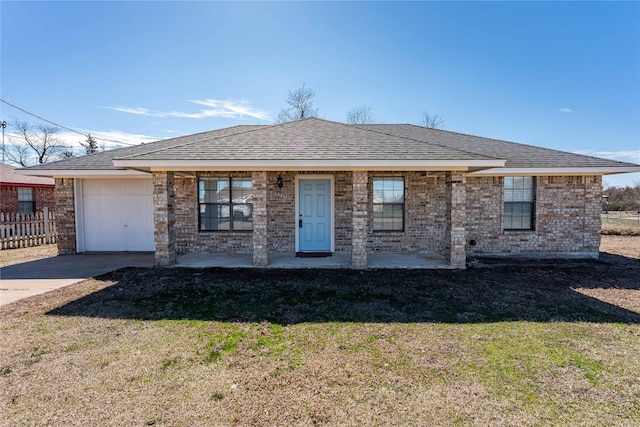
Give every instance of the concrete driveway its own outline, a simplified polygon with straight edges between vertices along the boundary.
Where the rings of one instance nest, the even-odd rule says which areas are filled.
[[[22,263],[0,268],[0,305],[5,305],[23,298],[47,292],[62,287],[121,268],[130,266],[135,267],[150,267],[154,265],[154,255],[150,253],[109,253],[107,254],[83,254],[58,256]]]

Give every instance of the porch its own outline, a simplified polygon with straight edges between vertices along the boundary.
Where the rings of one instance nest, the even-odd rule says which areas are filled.
[[[269,264],[264,266],[254,266],[252,254],[224,254],[220,253],[198,254],[186,254],[177,256],[177,261],[174,267],[203,268],[221,267],[226,268],[263,268],[286,269],[321,269],[354,268],[351,253],[340,252],[328,257],[316,258],[299,258],[291,253],[269,253]],[[419,254],[411,253],[370,253],[367,257],[368,262],[366,266],[358,268],[375,269],[449,269],[458,268],[449,264],[444,256],[436,253]]]

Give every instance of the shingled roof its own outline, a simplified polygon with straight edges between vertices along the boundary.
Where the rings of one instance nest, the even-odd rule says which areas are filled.
[[[125,174],[152,170],[200,170],[222,168],[229,170],[254,170],[263,168],[329,169],[333,166],[337,169],[364,168],[368,167],[380,169],[388,166],[398,171],[404,166],[411,169],[438,170],[466,169],[471,172],[499,174],[503,171],[554,171],[558,173],[615,173],[640,171],[640,165],[581,155],[511,142],[404,124],[349,125],[316,118],[311,118],[277,125],[242,125],[69,159],[26,169],[24,173],[41,175],[72,176],[88,171]]]
[[[4,186],[23,187],[49,187],[53,188],[55,183],[53,179],[34,176],[19,175],[15,172],[16,168],[12,166],[2,163],[0,163],[0,185]]]
[[[359,127],[380,132],[385,134],[394,135],[410,138],[455,149],[476,153],[490,157],[506,159],[505,167],[516,168],[598,167],[633,166],[639,166],[630,163],[577,154],[501,140],[476,136],[454,132],[434,129],[408,124],[372,124],[370,125],[359,125]]]

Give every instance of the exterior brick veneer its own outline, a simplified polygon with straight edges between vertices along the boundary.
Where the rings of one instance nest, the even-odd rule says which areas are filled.
[[[536,177],[535,230],[529,231],[504,231],[502,225],[503,177],[467,177],[467,231],[469,240],[475,240],[476,245],[467,247],[468,254],[535,253],[572,253],[598,256],[600,240],[600,217],[602,190],[601,176],[566,176],[552,177]]]
[[[252,201],[253,205],[252,215],[253,221],[253,264],[259,266],[265,266],[269,264],[267,234],[268,230],[267,223],[267,172],[252,172],[253,193],[253,197]]]
[[[55,197],[56,228],[58,235],[57,246],[59,255],[76,253],[76,238],[75,215],[74,182],[74,178],[56,178],[54,191]]]
[[[431,176],[424,172],[369,172],[369,195],[373,190],[373,178],[385,176],[394,177],[404,177],[405,183],[405,230],[401,232],[374,232],[372,223],[370,221],[367,248],[369,252],[385,252],[418,253],[435,252],[444,254],[445,208],[445,185],[443,177]],[[369,212],[372,212],[372,199],[369,199]]]
[[[153,184],[154,219],[155,229],[154,235],[155,247],[155,259],[156,265],[170,265],[176,263],[176,255],[175,244],[176,240],[175,225],[176,221],[174,207],[175,203],[174,190],[174,172],[153,172],[152,178]]]
[[[366,265],[366,253],[379,252],[421,253],[434,252],[444,254],[452,265],[462,267],[465,263],[465,253],[486,253],[569,252],[597,254],[599,245],[601,178],[596,176],[580,177],[536,177],[536,231],[502,231],[502,208],[503,177],[471,177],[455,173],[444,176],[434,176],[424,172],[353,172],[331,171],[322,173],[334,175],[335,188],[335,252],[351,252],[354,265]],[[295,249],[295,177],[305,171],[256,173],[246,172],[199,172],[197,176],[238,177],[252,177],[256,190],[254,197],[254,232],[199,232],[198,224],[197,178],[175,178],[176,251],[180,253],[254,253],[255,261],[261,265],[268,262],[268,252],[294,253]],[[372,180],[378,176],[402,176],[405,180],[405,232],[373,232],[370,218],[372,210]],[[355,203],[360,206],[361,195],[354,198],[354,188],[362,189],[363,178],[366,183],[366,243],[364,256],[360,239],[352,239],[355,234],[353,208]],[[262,181],[266,187],[266,225],[258,227],[259,203]],[[267,254],[255,255],[254,245],[268,247]],[[276,182],[278,176],[282,176],[284,185],[278,189]],[[475,247],[468,244],[470,240],[475,240]],[[359,217],[357,224],[362,224],[363,218]]]
[[[354,171],[352,180],[353,192],[352,219],[352,266],[359,267],[363,267],[367,265],[367,237],[368,233],[369,213],[372,211],[368,209],[369,203],[369,174],[365,171]]]
[[[445,216],[446,220],[445,227],[445,255],[448,263],[452,266],[464,268],[466,264],[466,189],[465,176],[460,173],[452,173],[448,172],[445,177],[445,203],[446,201]]]
[[[51,212],[55,211],[56,206],[54,188],[50,187],[29,187],[28,185],[14,186],[3,186],[0,187],[0,212],[5,213],[19,213],[18,188],[23,187],[33,188],[34,194],[34,207],[36,212],[43,211],[43,207],[47,207]]]

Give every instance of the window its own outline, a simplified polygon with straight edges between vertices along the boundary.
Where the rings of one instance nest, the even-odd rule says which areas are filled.
[[[534,230],[534,224],[535,181],[533,177],[504,177],[504,207],[503,226],[504,230]]]
[[[24,214],[32,214],[35,212],[34,205],[34,189],[30,187],[18,187],[18,205],[19,213]]]
[[[404,177],[373,177],[373,231],[404,231]]]
[[[252,201],[253,193],[252,182],[250,178],[199,178],[199,231],[249,231],[253,230],[252,213]]]

